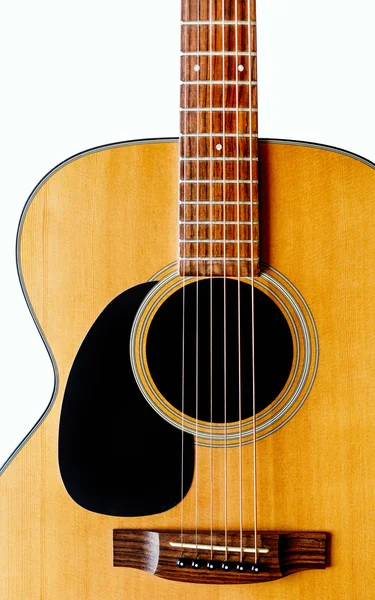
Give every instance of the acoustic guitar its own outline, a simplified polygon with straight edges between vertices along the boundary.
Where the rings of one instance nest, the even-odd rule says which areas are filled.
[[[375,172],[372,163],[340,150],[308,143],[258,139],[257,60],[255,0],[182,0],[181,49],[181,139],[148,140],[97,147],[72,157],[49,173],[32,192],[22,215],[17,242],[19,274],[26,301],[50,355],[56,378],[54,397],[45,413],[0,478],[0,597],[15,600],[149,600],[153,599],[358,600],[374,597],[374,522],[375,318],[373,304],[375,289]]]

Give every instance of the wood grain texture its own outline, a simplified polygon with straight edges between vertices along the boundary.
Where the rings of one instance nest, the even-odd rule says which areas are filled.
[[[212,17],[213,20],[235,20],[236,10],[236,0],[182,0],[181,5],[182,9],[181,14],[183,21],[194,21],[201,20],[208,21]],[[237,16],[240,21],[248,20],[248,8],[250,5],[250,20],[255,21],[255,0],[241,0],[237,0]],[[210,14],[210,6],[211,8],[211,15]]]
[[[219,567],[209,571],[205,565],[211,558],[211,550],[199,550],[199,560],[204,564],[198,569],[192,568],[190,562],[196,558],[197,550],[191,549],[183,551],[171,548],[170,542],[179,542],[181,538],[181,531],[161,531],[113,530],[113,546],[114,566],[118,567],[140,569],[162,578],[180,582],[200,584],[234,585],[270,582],[304,570],[325,569],[327,564],[327,534],[322,532],[257,532],[257,547],[268,550],[267,555],[259,555],[258,565],[259,573],[252,573],[249,568],[254,559],[254,555],[244,554],[243,559],[244,572],[238,572],[235,565],[240,561],[238,553],[230,552],[226,560],[225,550],[213,552],[213,559],[219,563],[227,560],[231,567],[227,572]],[[184,532],[184,543],[225,546],[225,531],[215,531],[212,536],[210,532],[200,532],[197,539],[195,532]],[[229,531],[227,535],[227,546],[238,547],[240,540],[239,532]],[[255,541],[254,532],[243,531],[243,546],[254,547]],[[177,561],[183,555],[186,565],[183,569],[178,566]]]
[[[181,56],[181,81],[185,82],[188,81],[214,81],[229,80],[242,82],[257,81],[257,61],[255,56],[241,56],[240,62],[243,67],[242,71],[238,70],[239,59],[234,55],[228,55],[224,56],[220,55],[209,56],[205,55],[200,56],[197,62],[197,56],[191,55]],[[199,63],[199,73],[193,68]]]
[[[188,203],[186,186],[191,188],[197,204],[201,201],[215,201],[213,186],[221,181],[222,188],[219,201],[224,203],[235,199],[238,203],[236,219],[240,224],[242,220],[239,204],[243,197],[242,188],[246,188],[251,201],[251,209],[258,207],[258,167],[257,72],[255,2],[250,3],[245,0],[232,1],[222,4],[219,11],[218,2],[205,0],[201,3],[194,0],[182,1],[180,122],[181,128],[180,203]],[[215,239],[215,233],[212,227],[196,228],[196,244],[184,242],[191,238],[191,226],[184,226],[180,239],[180,259],[179,270],[181,275],[223,276],[227,275],[257,275],[259,271],[259,233],[258,222],[251,213],[250,224],[244,239],[243,234],[244,228],[238,227],[230,240],[247,240],[250,244],[240,246],[226,244],[225,227],[223,244],[200,244],[200,240],[206,242]],[[215,221],[219,207],[214,205],[206,222]],[[230,180],[235,182],[232,193],[226,194]],[[207,185],[207,190],[201,189],[201,185]]]
[[[230,24],[220,25],[192,25],[183,23],[181,27],[181,52],[256,52],[257,47],[255,31],[255,25],[250,25],[251,31],[250,41],[248,31],[249,27],[248,24],[238,24],[234,25]]]
[[[65,598],[71,600],[126,600],[174,598],[178,600],[247,600],[361,600],[371,597],[375,582],[372,558],[375,554],[374,505],[375,455],[373,425],[375,418],[375,317],[374,313],[375,171],[355,158],[317,148],[261,142],[261,198],[262,258],[290,279],[308,303],[317,326],[321,351],[317,377],[305,405],[287,425],[258,444],[259,529],[326,531],[332,534],[331,566],[323,571],[302,572],[282,580],[250,587],[199,586],[166,581],[135,570],[115,569],[112,565],[112,529],[180,529],[180,506],[161,515],[132,519],[106,517],[87,512],[74,503],[65,491],[58,469],[57,442],[59,415],[67,376],[82,339],[102,309],[121,291],[144,281],[177,258],[178,218],[178,143],[132,145],[95,152],[71,161],[46,180],[27,209],[21,234],[20,267],[30,301],[58,366],[59,386],[53,406],[45,419],[0,478],[0,597],[5,600]],[[210,529],[209,449],[198,447],[195,454],[199,478],[199,529]],[[238,449],[228,450],[229,482],[228,527],[239,529],[239,492]],[[223,529],[223,456],[220,450],[214,452],[214,528]],[[243,467],[248,477],[244,490],[244,528],[252,528],[252,447],[243,447]],[[195,482],[184,502],[185,528],[195,529]]]

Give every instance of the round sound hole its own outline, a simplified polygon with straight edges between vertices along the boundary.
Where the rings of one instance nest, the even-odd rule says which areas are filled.
[[[261,412],[272,403],[284,388],[292,369],[293,357],[293,342],[288,323],[278,306],[262,291],[254,288],[254,324],[252,320],[252,286],[241,281],[239,291],[237,280],[214,278],[201,280],[189,284],[170,295],[159,308],[151,321],[146,344],[147,361],[151,376],[157,388],[171,405],[191,418],[214,423],[231,423],[239,421],[240,409],[242,420],[253,416],[252,334],[254,329],[255,349],[255,381],[256,413]]]

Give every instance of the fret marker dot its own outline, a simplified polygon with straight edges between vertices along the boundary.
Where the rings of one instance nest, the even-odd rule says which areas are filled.
[[[197,63],[194,67],[194,71],[198,72],[200,69],[200,67]]]
[[[238,66],[238,70],[241,72],[245,71],[244,70],[244,66],[242,64]]]
[[[217,150],[220,151],[222,150],[222,145],[221,144],[217,144],[216,147]]]

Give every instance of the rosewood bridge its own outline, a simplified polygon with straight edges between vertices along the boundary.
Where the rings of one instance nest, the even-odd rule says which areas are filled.
[[[181,539],[181,531],[148,531],[115,529],[113,533],[113,562],[115,567],[135,568],[166,579],[195,583],[228,584],[254,583],[276,580],[304,570],[325,569],[328,562],[328,534],[324,532],[296,532],[262,531],[257,533],[257,559],[254,563],[255,544],[254,531],[244,531],[242,535],[242,550],[240,544],[240,533],[231,531],[202,532],[185,531]]]

